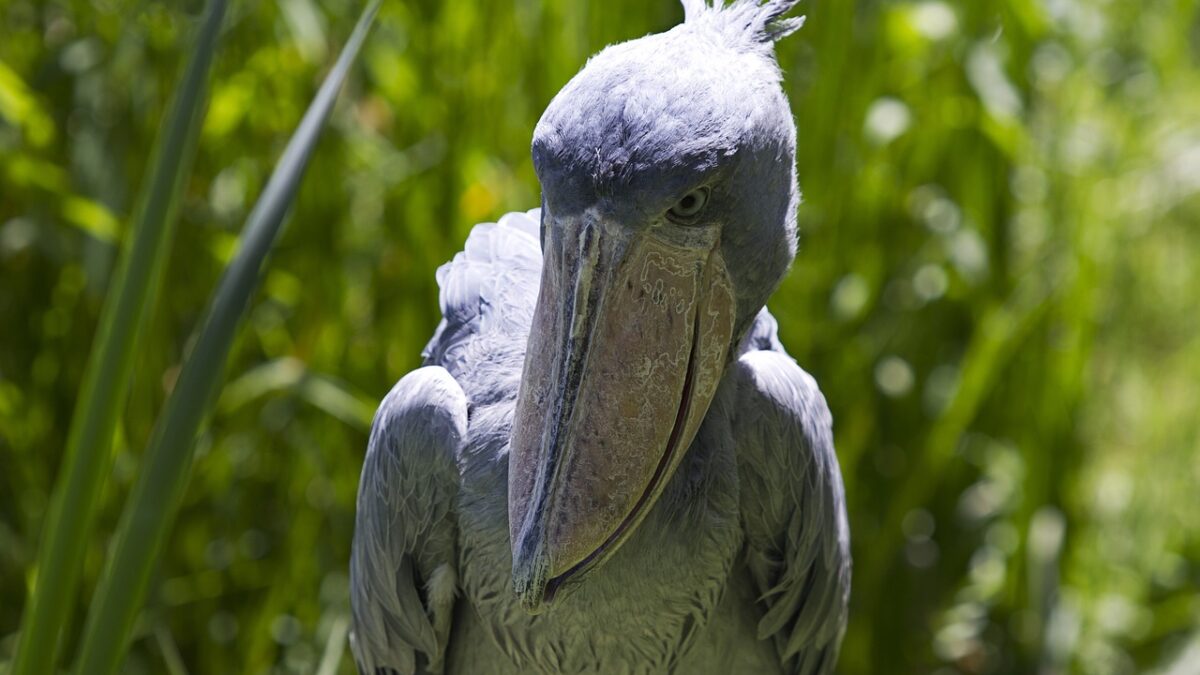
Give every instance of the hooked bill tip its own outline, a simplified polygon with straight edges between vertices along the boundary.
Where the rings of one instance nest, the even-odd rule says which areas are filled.
[[[523,608],[533,615],[543,610],[548,600],[546,596],[546,588],[549,582],[549,560],[540,541],[531,542],[529,538],[523,538],[520,544],[514,548],[512,574],[513,590],[520,600]]]

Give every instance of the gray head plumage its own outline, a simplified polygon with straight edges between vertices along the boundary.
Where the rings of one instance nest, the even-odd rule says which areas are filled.
[[[796,130],[773,51],[774,41],[800,27],[800,20],[782,18],[797,0],[742,0],[714,5],[688,0],[686,22],[666,32],[609,47],[598,54],[556,95],[535,129],[532,152],[543,195],[541,234],[544,263],[512,433],[509,458],[509,519],[513,558],[513,588],[529,611],[541,611],[564,585],[576,582],[614,553],[647,514],[697,432],[741,338],[783,278],[795,254],[798,192],[795,170]]]
[[[784,18],[784,14],[788,14],[801,0],[769,0],[765,3],[758,0],[736,0],[728,6],[723,0],[715,0],[716,4],[710,4],[709,0],[681,0],[685,13],[685,20],[689,23],[707,23],[713,25],[718,31],[732,40],[754,49],[770,49],[774,42],[800,29],[805,21],[805,16]]]
[[[579,211],[601,203],[625,223],[646,223],[664,212],[695,185],[712,185],[708,217],[725,219],[722,243],[737,290],[739,331],[747,326],[782,279],[794,257],[796,242],[795,219],[799,196],[794,167],[796,130],[773,51],[774,41],[800,28],[802,18],[783,18],[799,0],[736,0],[730,4],[683,0],[687,20],[669,31],[609,47],[592,58],[552,101],[534,132],[533,153],[547,208],[558,213]]]

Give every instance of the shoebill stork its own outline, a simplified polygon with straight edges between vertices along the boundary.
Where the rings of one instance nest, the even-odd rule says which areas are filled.
[[[543,193],[541,208],[474,227],[461,253],[437,271],[443,320],[424,352],[425,366],[404,376],[384,399],[374,420],[361,481],[351,567],[353,651],[363,674],[681,673],[693,674],[831,673],[846,621],[850,567],[844,499],[827,406],[814,381],[784,351],[765,303],[787,273],[796,249],[795,130],[772,43],[800,27],[801,19],[784,16],[798,0],[685,0],[686,21],[672,30],[603,49],[554,98],[535,129],[531,153]]]

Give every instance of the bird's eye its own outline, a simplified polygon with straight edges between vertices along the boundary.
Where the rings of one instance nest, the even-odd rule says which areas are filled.
[[[689,221],[696,217],[705,207],[707,203],[710,191],[706,188],[698,188],[684,195],[676,205],[669,210],[668,216],[677,221]]]

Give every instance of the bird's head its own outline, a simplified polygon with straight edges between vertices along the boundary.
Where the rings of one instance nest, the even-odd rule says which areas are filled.
[[[799,196],[794,171],[795,127],[773,52],[774,41],[800,27],[800,18],[782,18],[799,0],[740,0],[712,7],[704,0],[684,0],[686,22],[669,31],[607,48],[594,57],[553,99],[534,132],[533,159],[543,189],[542,238],[544,265],[513,428],[509,459],[509,514],[514,588],[528,611],[541,611],[561,589],[576,582],[615,553],[654,505],[695,436],[737,342],[786,273],[795,253],[795,215]]]

